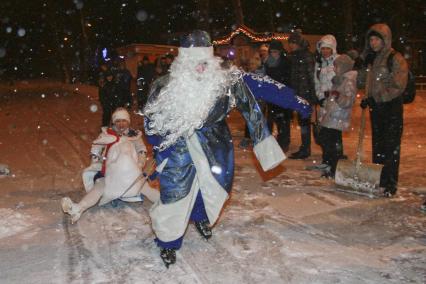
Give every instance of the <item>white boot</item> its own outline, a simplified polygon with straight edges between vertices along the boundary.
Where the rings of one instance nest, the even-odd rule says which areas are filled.
[[[61,199],[61,204],[63,212],[68,214],[71,216],[71,220],[72,224],[73,224],[78,221],[81,215],[82,211],[79,205],[75,203],[68,197],[65,197]]]

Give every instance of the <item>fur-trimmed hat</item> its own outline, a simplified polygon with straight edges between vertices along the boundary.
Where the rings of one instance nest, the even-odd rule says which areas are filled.
[[[121,119],[122,120],[127,120],[130,124],[130,116],[128,112],[125,108],[117,108],[112,115],[112,121],[114,124],[117,120]]]
[[[337,75],[341,75],[349,71],[351,71],[354,65],[354,61],[349,55],[343,54],[342,54],[335,59],[334,64],[335,66],[339,66],[340,68],[340,74],[335,74]]]
[[[198,47],[208,47],[212,46],[210,35],[205,31],[199,30],[194,30],[194,31],[188,34],[181,37],[180,43],[181,47],[185,48]]]

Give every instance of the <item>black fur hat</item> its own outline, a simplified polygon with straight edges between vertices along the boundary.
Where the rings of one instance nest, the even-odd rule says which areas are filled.
[[[194,31],[182,37],[181,38],[180,43],[181,47],[187,48],[194,47],[208,47],[212,46],[210,35],[206,32],[201,30],[194,30]]]

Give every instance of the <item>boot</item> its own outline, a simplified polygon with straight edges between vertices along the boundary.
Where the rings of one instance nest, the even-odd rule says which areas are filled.
[[[328,168],[324,170],[323,169],[321,176],[321,178],[330,179],[334,179],[335,175],[334,174],[331,170],[332,169]]]
[[[209,225],[210,225],[209,221],[205,220],[204,221],[196,222],[194,223],[198,231],[201,235],[203,237],[207,240],[212,237],[212,231]]]
[[[78,204],[74,203],[70,198],[66,197],[65,197],[61,199],[61,204],[63,212],[70,215],[71,217],[71,223],[73,224],[78,221],[81,215],[81,209]]]
[[[289,159],[305,159],[309,157],[310,155],[310,151],[300,149],[300,150],[296,152],[291,154],[289,157]]]
[[[161,257],[167,269],[170,266],[168,265],[174,264],[176,261],[176,251],[177,250],[173,249],[162,248],[160,253],[160,257]]]
[[[383,193],[384,197],[389,198],[393,197],[396,194],[397,188],[393,187],[386,187]]]

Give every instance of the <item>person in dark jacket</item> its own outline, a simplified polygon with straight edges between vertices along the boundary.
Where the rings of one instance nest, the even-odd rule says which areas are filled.
[[[104,74],[105,80],[102,87],[100,88],[99,97],[100,102],[103,110],[102,119],[102,126],[109,126],[110,124],[112,114],[116,108],[120,106],[120,100],[118,95],[119,91],[112,72],[107,70]]]
[[[146,56],[144,56],[142,61],[138,64],[137,73],[137,88],[138,110],[142,110],[143,106],[146,104],[150,85],[153,80],[155,76],[155,68],[153,64],[149,62],[149,58]]]
[[[133,102],[131,91],[131,84],[132,76],[130,72],[126,67],[125,61],[121,60],[118,65],[118,69],[115,72],[115,78],[117,86],[119,91],[118,96],[119,101],[118,102],[118,107],[124,107],[128,109],[128,110],[131,109]]]
[[[309,50],[309,44],[306,39],[304,39],[299,31],[291,33],[288,40],[291,51],[288,57],[290,61],[291,71],[289,83],[289,87],[293,88],[297,95],[308,101],[312,106],[317,103],[317,99],[315,93],[314,75],[315,71],[315,62],[314,55]],[[294,153],[289,156],[290,159],[304,159],[310,156],[311,152],[311,117],[304,119],[298,116],[298,119],[301,130],[301,136],[302,144],[297,152]]]
[[[372,130],[372,158],[373,162],[384,165],[381,175],[380,186],[384,188],[384,195],[389,198],[396,193],[398,180],[401,140],[403,129],[403,107],[402,94],[406,87],[408,76],[408,66],[406,61],[402,55],[394,51],[391,46],[392,38],[390,27],[385,24],[375,24],[370,28],[366,34],[366,45],[361,57],[364,61],[364,67],[359,72],[358,82],[360,89],[368,85],[368,90],[366,90],[368,97],[363,99],[361,105],[364,108],[369,107]],[[391,70],[388,67],[388,57],[393,54]]]
[[[273,40],[270,44],[269,49],[269,55],[264,64],[264,68],[266,75],[279,82],[288,85],[290,80],[290,64],[285,50],[281,42],[277,40]],[[284,152],[288,151],[290,140],[290,126],[292,111],[290,110],[281,108],[272,104],[268,104],[267,120],[269,129],[272,129],[272,124],[275,123],[278,131],[277,141],[282,148]]]
[[[109,71],[108,65],[104,63],[102,65],[101,63],[98,74],[98,78],[97,83],[98,81],[98,87],[101,88],[102,88],[105,83],[106,79],[105,77],[106,75]]]

